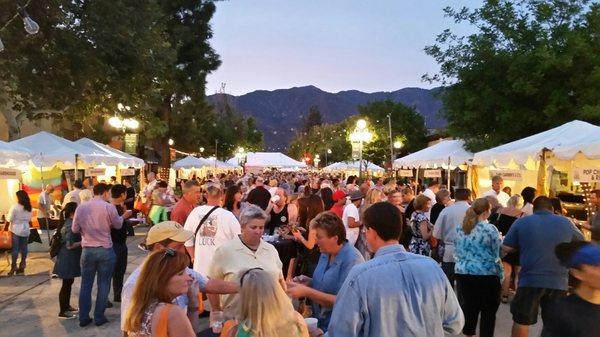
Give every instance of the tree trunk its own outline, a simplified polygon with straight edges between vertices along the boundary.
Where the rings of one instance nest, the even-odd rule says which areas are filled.
[[[4,99],[2,99],[6,97],[0,97],[0,110],[6,121],[8,129],[8,141],[16,140],[20,137],[21,125],[22,121],[20,121],[16,118],[14,110],[12,110]]]
[[[163,103],[160,107],[157,112],[163,121],[167,124],[168,128],[168,132],[162,136],[159,142],[159,152],[161,157],[160,162],[160,167],[169,168],[171,163],[170,156],[170,148],[168,142],[170,136],[171,122],[171,114],[172,110],[171,105],[171,96],[169,95],[163,99]]]

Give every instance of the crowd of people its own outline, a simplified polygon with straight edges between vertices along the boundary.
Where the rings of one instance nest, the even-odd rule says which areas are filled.
[[[59,317],[68,318],[78,311],[79,325],[104,325],[112,279],[113,301],[121,303],[121,330],[128,336],[195,336],[199,331],[199,314],[208,310],[211,329],[226,336],[441,336],[452,333],[474,336],[479,325],[479,336],[494,336],[496,314],[501,303],[510,303],[513,325],[512,336],[528,336],[528,327],[536,323],[541,308],[544,336],[593,336],[598,327],[596,318],[600,318],[600,250],[600,215],[588,223],[575,223],[564,215],[560,200],[540,195],[530,186],[515,194],[504,186],[501,176],[492,178],[492,189],[475,198],[467,188],[448,189],[434,180],[423,186],[412,180],[343,178],[324,174],[293,172],[271,172],[258,175],[225,174],[179,181],[175,189],[151,173],[138,203],[130,181],[124,184],[95,184],[91,200],[80,180],[63,200],[61,233],[62,245],[53,271],[63,281],[59,297]],[[25,191],[19,191],[8,220],[13,234],[12,273],[23,273],[28,248],[20,240],[28,235],[31,204]],[[144,246],[150,255],[124,282],[127,265],[127,236],[133,230],[129,220],[137,213],[145,214],[150,225]],[[283,261],[276,247],[268,241],[271,236],[293,242],[297,255],[292,261]],[[76,277],[82,277],[78,310],[70,305],[71,289]],[[92,320],[91,316],[91,291],[97,274],[97,294]],[[584,241],[580,227],[592,231],[592,243]],[[595,207],[600,206],[600,190],[591,193]],[[40,206],[49,201],[40,195]],[[16,264],[20,252],[21,265]]]

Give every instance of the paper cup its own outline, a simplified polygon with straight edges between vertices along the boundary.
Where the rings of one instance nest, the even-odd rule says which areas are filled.
[[[306,322],[308,328],[311,329],[316,329],[318,324],[318,320],[317,318],[309,317],[307,318],[305,318],[305,324]]]

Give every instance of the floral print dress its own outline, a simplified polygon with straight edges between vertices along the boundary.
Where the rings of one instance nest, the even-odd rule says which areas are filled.
[[[429,230],[433,230],[433,225],[429,220],[424,212],[420,211],[414,211],[411,216],[411,223],[412,237],[410,242],[409,247],[410,252],[416,254],[421,255],[430,256],[431,252],[431,246],[429,242],[423,238],[422,234],[420,230],[420,222],[427,221]]]

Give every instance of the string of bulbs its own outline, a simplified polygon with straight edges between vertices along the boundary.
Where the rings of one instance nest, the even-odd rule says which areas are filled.
[[[23,21],[25,31],[31,35],[37,34],[39,31],[39,26],[29,15],[25,9],[30,3],[33,0],[28,0],[24,6],[17,5],[17,13],[11,18],[0,28],[0,32],[4,31],[13,21],[20,17]],[[0,37],[0,53],[5,49],[5,47]]]

